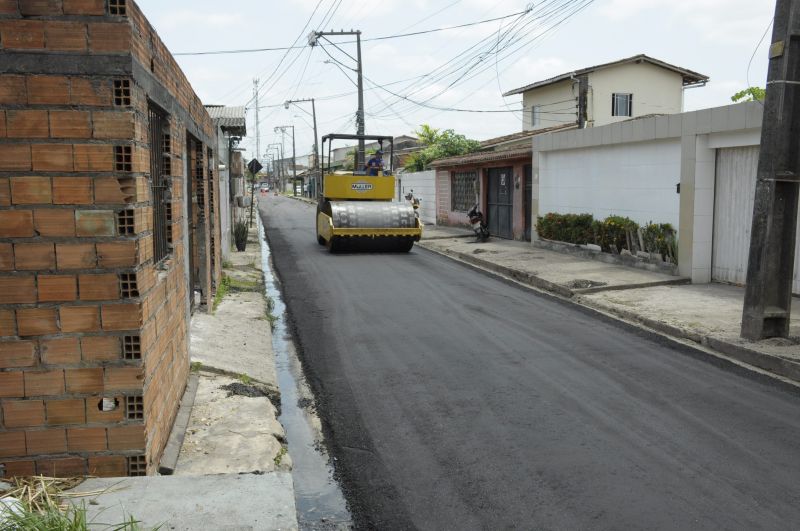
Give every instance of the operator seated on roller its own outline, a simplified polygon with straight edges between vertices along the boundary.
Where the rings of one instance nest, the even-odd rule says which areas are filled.
[[[383,151],[379,148],[374,154],[367,162],[365,166],[365,170],[369,176],[376,176],[383,171],[384,165],[382,158]]]

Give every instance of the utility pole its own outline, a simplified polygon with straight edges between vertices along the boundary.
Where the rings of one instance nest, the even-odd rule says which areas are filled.
[[[284,125],[280,126],[276,126],[273,131],[276,132],[281,131],[282,139],[282,144],[284,137],[285,129],[290,128],[292,129],[292,139],[293,179],[293,195],[297,195],[296,188],[296,164],[295,141],[295,129],[293,125]],[[283,152],[283,145],[282,150]]]
[[[315,102],[314,98],[307,99],[287,100],[284,105],[287,110],[291,104],[296,104],[302,102],[311,102],[314,136],[314,157],[315,161],[314,166],[315,183],[314,190],[316,195],[319,195],[320,171],[318,138],[316,114],[315,109]]]
[[[351,29],[350,31],[311,32],[308,37],[309,45],[313,47],[318,44],[319,38],[327,35],[336,36],[356,36],[357,54],[355,60],[356,64],[358,103],[358,108],[356,116],[357,134],[363,136],[365,132],[364,115],[363,84],[361,46],[361,32],[358,30],[355,31]],[[365,144],[363,139],[359,139],[355,165],[356,168],[363,168],[365,161]]]
[[[280,182],[281,176],[280,167],[276,170],[276,164],[280,159],[282,155],[280,151],[280,143],[272,143],[267,146],[268,149],[274,150],[276,154],[273,160],[273,173],[277,173],[278,182]],[[279,183],[275,185],[279,187]]]
[[[743,310],[741,334],[744,339],[757,340],[772,337],[788,337],[791,311],[791,291],[795,250],[798,202],[798,191],[800,187],[800,163],[797,146],[797,133],[800,129],[800,0],[777,0],[775,12],[772,43],[769,49],[769,65],[755,194],[745,298]]]

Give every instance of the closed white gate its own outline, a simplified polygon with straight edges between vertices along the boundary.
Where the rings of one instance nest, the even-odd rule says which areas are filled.
[[[712,269],[712,280],[743,285],[746,281],[756,178],[759,150],[758,146],[717,149]],[[800,293],[800,216],[799,218],[794,272],[793,293]]]

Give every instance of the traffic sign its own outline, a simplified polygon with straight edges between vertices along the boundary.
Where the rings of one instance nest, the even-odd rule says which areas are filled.
[[[263,167],[258,160],[254,158],[248,163],[247,167],[250,172],[254,175],[255,175],[264,168]]]

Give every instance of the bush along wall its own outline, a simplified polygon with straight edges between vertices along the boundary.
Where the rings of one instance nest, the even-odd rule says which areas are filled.
[[[580,245],[591,244],[600,246],[602,251],[617,254],[627,254],[626,251],[634,255],[641,252],[659,255],[662,261],[677,264],[677,235],[675,229],[668,223],[656,223],[650,222],[641,226],[629,218],[612,215],[603,220],[595,220],[591,214],[565,214],[549,213],[537,219],[537,232],[541,238]]]

